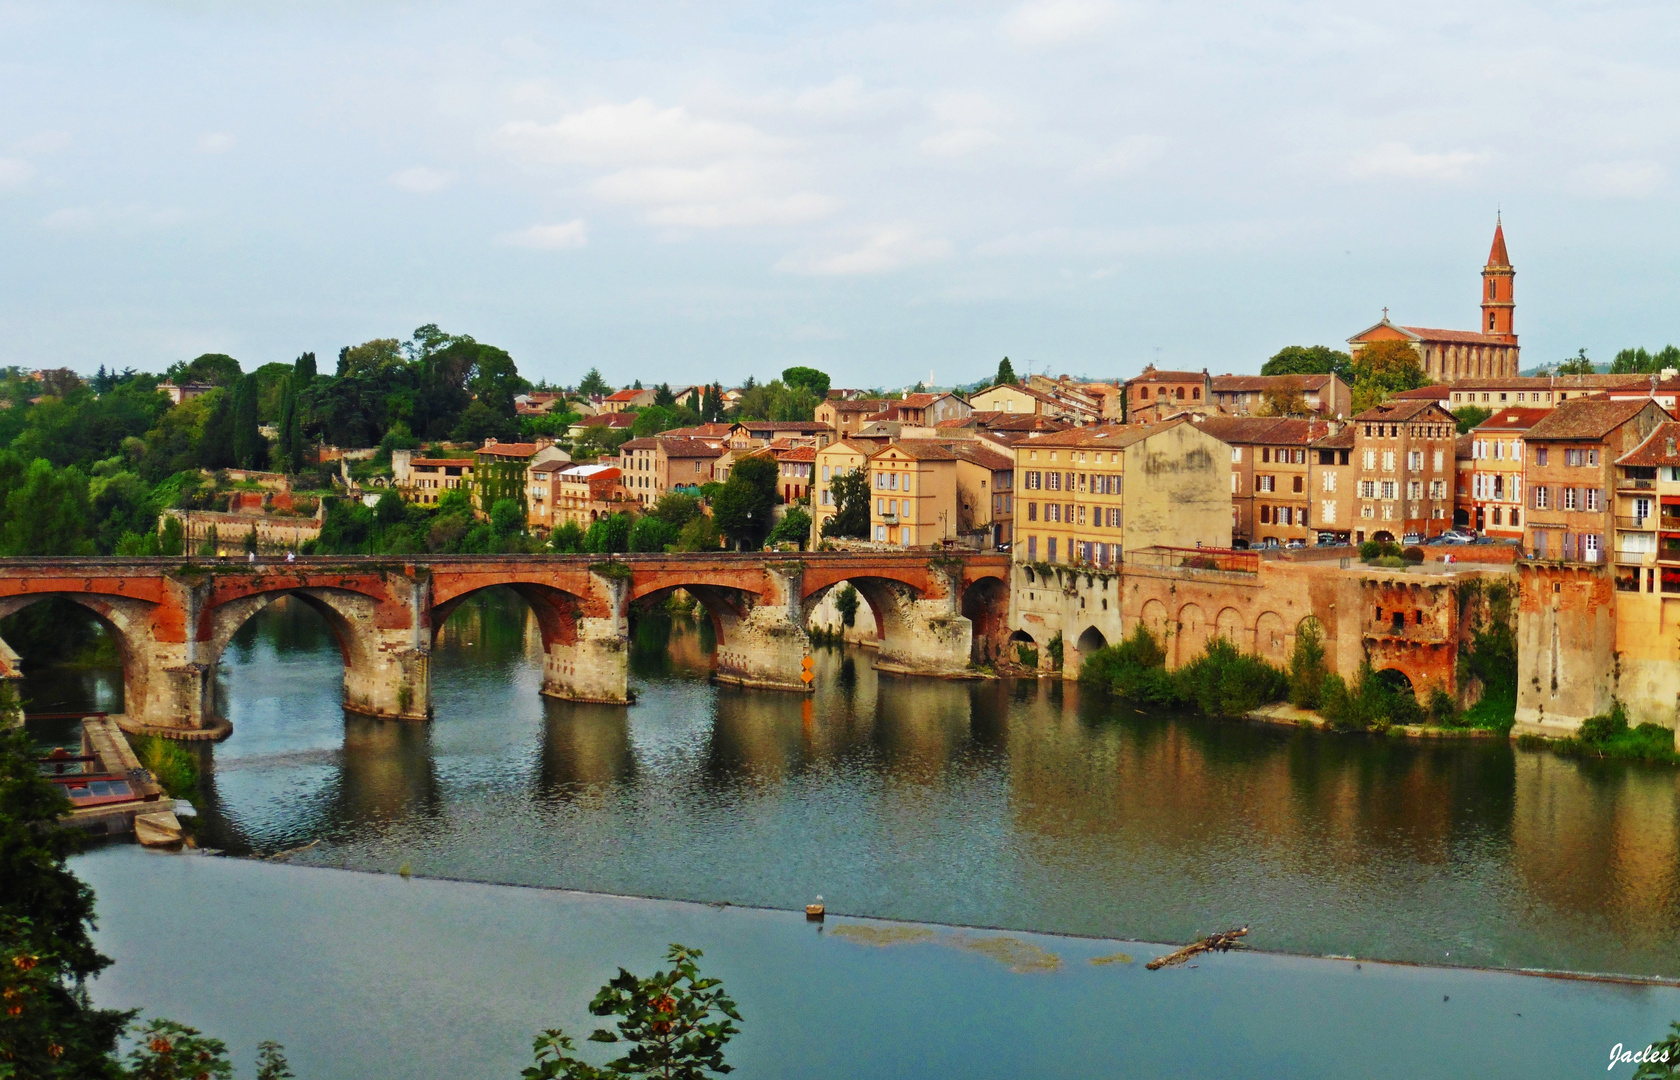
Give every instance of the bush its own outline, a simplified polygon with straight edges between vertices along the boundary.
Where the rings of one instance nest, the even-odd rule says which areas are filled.
[[[550,538],[550,546],[553,551],[559,553],[578,553],[583,551],[584,531],[575,521],[566,521],[552,531]]]
[[[1227,638],[1215,637],[1209,640],[1202,655],[1174,673],[1181,697],[1207,715],[1219,717],[1239,717],[1262,705],[1283,699],[1289,691],[1289,682],[1285,673],[1257,656],[1243,653]]]
[[[1420,563],[1424,561],[1425,557],[1425,553],[1421,547],[1415,545],[1406,547],[1402,552],[1401,556],[1404,561],[1410,563]]]
[[[632,526],[630,515],[623,513],[615,513],[599,519],[591,524],[584,538],[584,550],[593,553],[620,553],[627,550]]]
[[[1033,669],[1037,669],[1039,662],[1038,650],[1034,647],[1023,643],[1016,643],[1016,653],[1018,662],[1021,666]]]
[[[1061,670],[1063,666],[1064,648],[1062,633],[1058,632],[1051,640],[1046,647],[1053,670]]]
[[[1375,560],[1374,565],[1384,568],[1396,569],[1403,568],[1407,565],[1406,561],[1398,555],[1393,556],[1385,555]]]
[[[856,616],[859,609],[859,595],[855,589],[849,582],[841,586],[835,597],[835,607],[840,615],[844,627],[850,628],[855,625]]]
[[[692,552],[715,551],[719,549],[722,541],[714,518],[703,513],[698,515],[682,526],[677,539],[677,550],[681,552]]]
[[[1140,622],[1131,635],[1118,644],[1097,650],[1082,660],[1080,682],[1137,703],[1158,706],[1180,705],[1177,687],[1170,673],[1165,670],[1165,653],[1144,625]],[[1021,644],[1017,650],[1024,653],[1027,647]],[[1032,666],[1037,666],[1035,653]]]
[[[785,515],[768,536],[768,542],[773,544],[791,542],[803,548],[809,539],[812,525],[810,516],[806,511],[797,507],[789,508]]]
[[[629,532],[629,550],[635,552],[656,553],[665,551],[666,547],[676,542],[679,528],[657,517],[646,516],[636,519]]]
[[[1322,639],[1322,631],[1316,619],[1307,619],[1298,628],[1289,671],[1289,699],[1294,706],[1306,709],[1316,709],[1320,705],[1325,681],[1328,675]]]
[[[1341,730],[1365,730],[1399,724],[1414,724],[1422,721],[1424,713],[1414,694],[1408,686],[1373,670],[1368,660],[1361,666],[1352,686],[1335,674],[1328,676],[1325,681],[1320,712],[1334,729]]]
[[[1436,686],[1431,690],[1427,712],[1430,722],[1443,726],[1452,726],[1458,715],[1457,703],[1451,694],[1440,686]]]
[[[1592,717],[1582,722],[1575,737],[1581,742],[1590,746],[1601,747],[1620,736],[1626,735],[1630,730],[1624,706],[1618,699],[1614,701],[1609,713]]]

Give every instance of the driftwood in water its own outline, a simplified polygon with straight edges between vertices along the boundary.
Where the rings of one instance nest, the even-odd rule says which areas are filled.
[[[1206,952],[1215,951],[1224,952],[1240,945],[1239,939],[1247,935],[1249,927],[1245,926],[1240,928],[1211,935],[1171,953],[1151,961],[1145,966],[1149,970],[1156,970],[1181,963],[1196,955]]]

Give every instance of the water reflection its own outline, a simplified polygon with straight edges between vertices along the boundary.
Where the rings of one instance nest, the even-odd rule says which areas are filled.
[[[1680,780],[1671,768],[1557,758],[1492,740],[1430,742],[1339,736],[1145,713],[1049,680],[949,682],[876,674],[868,650],[817,649],[813,696],[714,687],[704,680],[714,643],[705,619],[637,617],[631,659],[637,703],[629,708],[556,702],[539,695],[541,650],[534,621],[515,594],[491,591],[462,606],[442,629],[434,659],[436,718],[429,726],[375,721],[342,713],[339,652],[318,616],[303,605],[274,604],[240,632],[222,680],[236,734],[215,750],[207,823],[217,844],[266,852],[324,840],[300,859],[388,871],[409,860],[420,873],[790,908],[821,891],[835,911],[1170,941],[1225,924],[1251,923],[1262,947],[1419,960],[1680,975]]]

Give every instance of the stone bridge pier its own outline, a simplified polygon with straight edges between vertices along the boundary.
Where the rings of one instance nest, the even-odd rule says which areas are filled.
[[[629,682],[628,582],[623,579],[592,574],[592,604],[572,604],[563,631],[550,639],[546,631],[542,694],[555,698],[589,702],[623,704],[631,701]]]
[[[808,693],[813,687],[801,679],[802,663],[811,647],[803,615],[803,566],[793,562],[770,563],[764,571],[765,591],[757,594],[707,587],[690,588],[711,614],[717,630],[717,665],[714,676],[717,681],[743,686]]]

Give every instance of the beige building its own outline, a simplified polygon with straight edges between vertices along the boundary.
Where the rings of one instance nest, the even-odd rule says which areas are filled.
[[[866,423],[870,417],[882,411],[886,402],[880,399],[842,399],[830,398],[819,405],[814,412],[814,420],[833,429],[835,438],[844,438],[855,432]]]
[[[815,452],[811,513],[814,531],[813,538],[820,537],[823,523],[837,513],[838,507],[831,484],[833,480],[854,470],[868,470],[868,457],[879,448],[873,446],[853,443],[842,439]]]
[[[1352,460],[1357,436],[1352,426],[1331,423],[1332,433],[1314,442],[1309,448],[1309,485],[1313,502],[1310,512],[1314,528],[1314,542],[1325,544],[1347,544],[1353,540],[1353,520],[1358,516],[1356,468]]]
[[[410,458],[406,460],[406,470],[396,476],[398,490],[405,500],[425,505],[436,504],[440,496],[451,490],[471,489],[475,458]]]
[[[1157,424],[1109,425],[1079,428],[1026,440],[1016,446],[1016,539],[1013,549],[1017,561],[1115,565],[1123,560],[1123,552],[1146,547],[1230,547],[1231,538],[1231,447],[1184,419]]]
[[[1227,414],[1238,416],[1267,415],[1269,396],[1299,394],[1310,411],[1326,419],[1342,418],[1351,412],[1351,388],[1335,374],[1256,376],[1226,374],[1210,378],[1212,402]]]
[[[871,540],[908,547],[929,546],[957,538],[959,523],[956,474],[957,456],[946,443],[929,440],[902,440],[876,451],[869,459],[872,499]]]
[[[1401,400],[1385,403],[1353,417],[1358,515],[1352,525],[1354,543],[1370,539],[1411,545],[1452,527],[1456,481],[1456,419],[1434,401]]]
[[[622,472],[622,482],[629,495],[644,509],[653,506],[665,492],[682,488],[697,487],[713,480],[714,464],[723,454],[723,450],[713,442],[696,439],[653,436],[626,441],[620,448],[619,466]]]
[[[622,474],[617,466],[596,464],[592,465],[574,465],[555,474],[552,527],[571,522],[586,530],[596,520],[620,512],[635,512],[640,504],[631,498],[621,484]]]
[[[973,394],[969,400],[972,411],[1011,414],[1041,415],[1078,424],[1095,423],[1100,417],[1100,406],[1088,399],[1059,396],[1018,384],[999,384]]]
[[[958,534],[983,551],[1012,542],[1014,456],[995,446],[971,439],[948,442],[947,446],[956,457]]]
[[[1313,493],[1309,473],[1316,456],[1311,449],[1313,443],[1331,433],[1327,422],[1290,418],[1221,416],[1194,417],[1194,423],[1231,447],[1232,483],[1231,489],[1233,540],[1279,547],[1296,541],[1309,545],[1314,539]]]
[[[1549,414],[1550,409],[1531,408],[1501,408],[1470,432],[1470,463],[1466,498],[1460,501],[1465,525],[1494,538],[1521,542],[1523,536],[1525,443],[1528,430]]]

